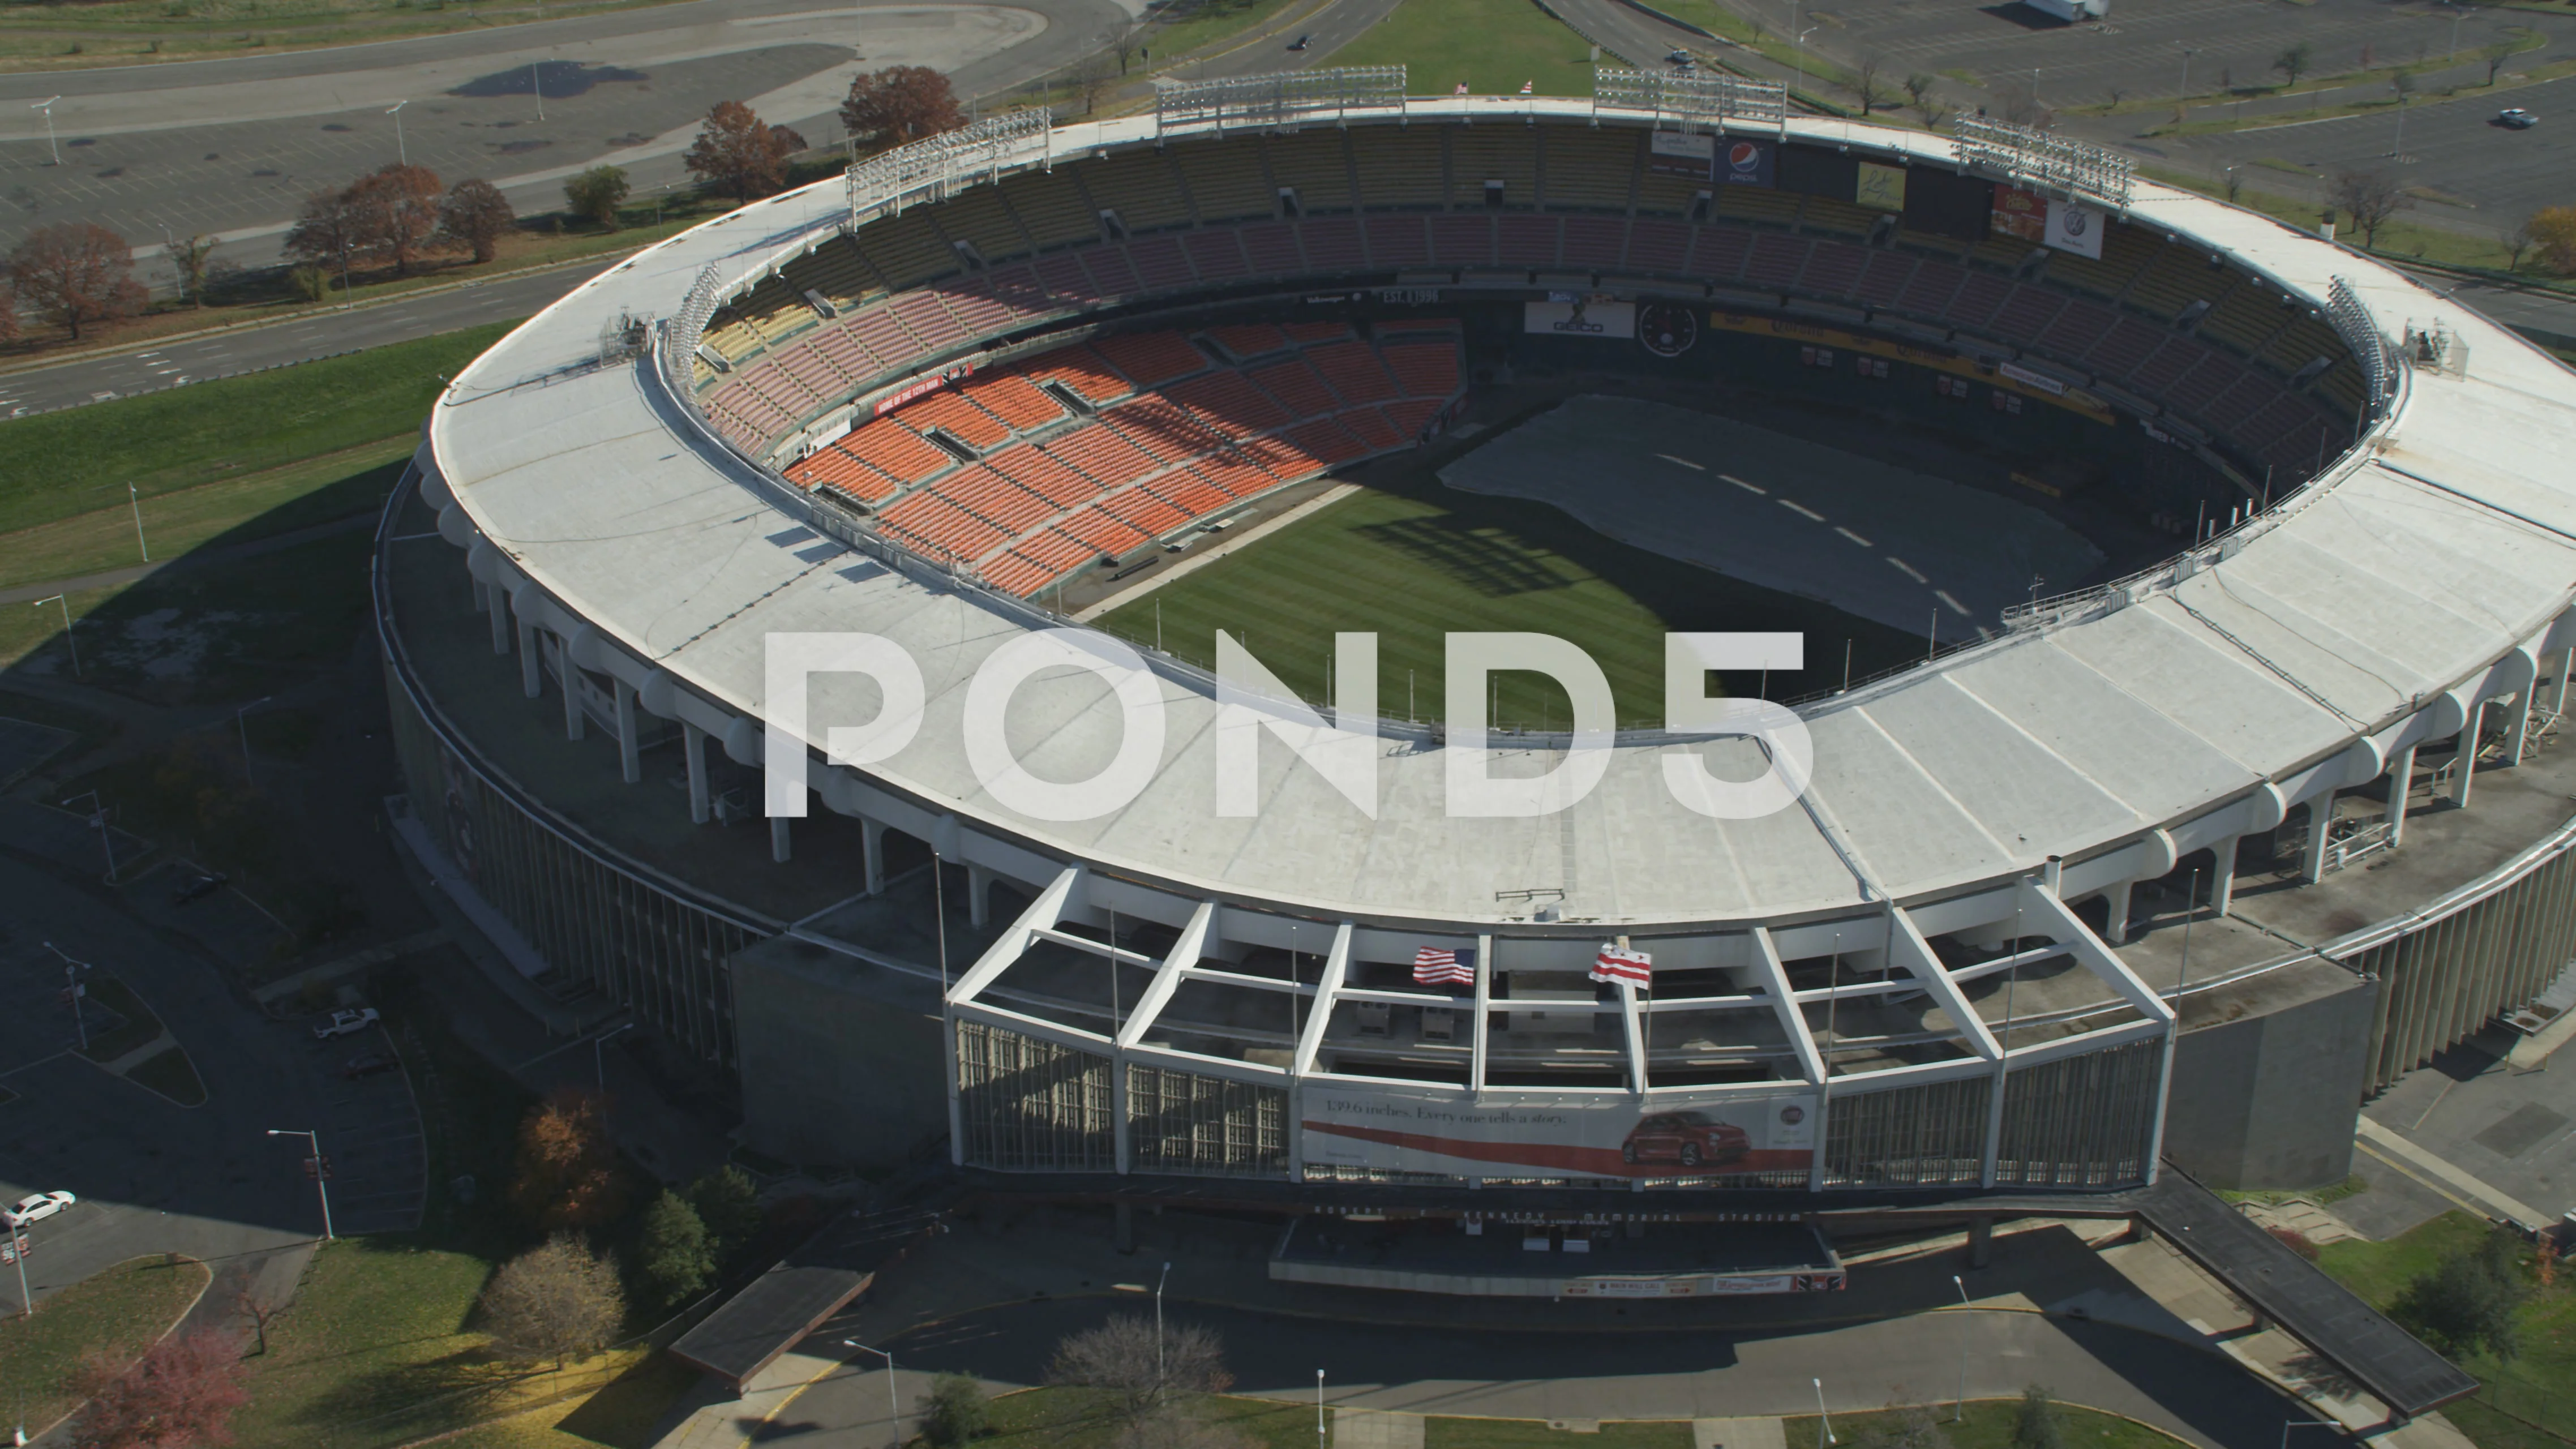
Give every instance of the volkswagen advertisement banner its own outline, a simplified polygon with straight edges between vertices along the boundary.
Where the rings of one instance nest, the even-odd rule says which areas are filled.
[[[1613,1178],[1808,1170],[1815,1148],[1816,1096],[1804,1091],[1724,1098],[1689,1104],[1641,1103],[1625,1094],[1516,1093],[1512,1103],[1474,1103],[1457,1094],[1370,1085],[1330,1085],[1311,1080],[1304,1089],[1300,1126],[1305,1163],[1460,1176],[1568,1175]]]
[[[1578,300],[1525,303],[1525,331],[1532,334],[1606,339],[1629,339],[1636,336],[1636,303]]]
[[[2044,241],[2047,246],[2098,260],[2103,256],[2105,216],[2101,211],[2053,199],[2048,206]]]

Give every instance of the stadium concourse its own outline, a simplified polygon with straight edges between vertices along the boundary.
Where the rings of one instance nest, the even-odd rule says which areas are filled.
[[[2171,1160],[2228,1187],[2340,1179],[2361,1096],[2545,988],[2572,952],[2567,774],[2549,754],[2576,632],[2576,503],[2559,484],[2576,381],[2542,354],[2364,257],[2211,200],[2132,180],[2114,159],[1980,122],[1951,137],[1787,117],[1774,87],[1603,74],[1593,101],[1404,98],[1400,71],[1168,88],[1156,114],[1058,129],[1019,115],[903,149],[659,244],[563,300],[456,378],[386,519],[378,601],[408,782],[402,838],[524,972],[590,984],[739,1082],[748,1141],[783,1159],[893,1164],[935,1150],[984,1183],[1314,1211],[1732,1216],[2127,1198]],[[1347,667],[1325,711],[1273,698],[1287,731],[1225,726],[1213,679],[1171,655],[1100,638],[988,697],[987,663],[1032,657],[1075,584],[1097,593],[1372,454],[1477,478],[1567,440],[1485,408],[1549,379],[1561,403],[1621,378],[1835,419],[1855,460],[1908,428],[2001,458],[1951,513],[2015,519],[2077,593],[2014,602],[2022,554],[1945,569],[1785,493],[1762,506],[1860,536],[1795,579],[1717,551],[1776,594],[1947,588],[1977,629],[1898,673],[1800,692],[1813,781],[1766,814],[1715,800],[1796,755],[1789,738],[1630,729],[1588,755],[1563,731],[1480,742],[1484,680],[1451,677],[1437,724],[1395,720]],[[918,729],[904,672],[815,674],[801,702],[771,689],[766,639],[838,631],[875,635],[919,667]],[[1711,471],[1752,435],[1661,413],[1636,428]],[[1807,449],[1817,500],[1883,498],[1913,485]],[[1144,741],[1139,792],[1083,812],[1050,791],[1098,776]],[[1712,664],[1743,694],[1767,661],[1682,655],[1671,669],[1685,711]],[[821,746],[890,710],[906,727],[852,764]],[[1534,811],[1453,813],[1459,789],[1514,795]],[[997,780],[968,733],[989,726],[1020,766]],[[762,763],[801,764],[808,787],[764,794]],[[1650,549],[1726,532],[1690,516]],[[1646,985],[1595,963],[1638,955]],[[1663,1292],[1728,1291],[1678,1271]],[[1158,737],[1121,709],[1158,704]]]

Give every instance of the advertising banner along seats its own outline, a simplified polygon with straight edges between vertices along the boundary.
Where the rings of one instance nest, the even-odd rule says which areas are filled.
[[[1301,1127],[1304,1161],[1319,1164],[1462,1176],[1501,1175],[1504,1168],[1609,1178],[1806,1170],[1814,1157],[1815,1094],[1801,1089],[1757,1096],[1742,1095],[1671,1104],[1641,1103],[1629,1094],[1516,1093],[1513,1102],[1478,1104],[1459,1095],[1368,1084],[1337,1085],[1314,1082],[1306,1088]]]

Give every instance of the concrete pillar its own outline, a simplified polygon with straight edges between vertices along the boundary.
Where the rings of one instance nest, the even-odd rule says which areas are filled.
[[[2230,835],[2212,844],[2213,868],[2210,907],[2213,917],[2224,917],[2230,909],[2238,846],[2242,836]]]
[[[2531,690],[2527,688],[2514,697],[2510,707],[2514,710],[2507,743],[2507,764],[2518,766],[2526,753],[2532,709],[2535,702]]]
[[[635,690],[625,679],[612,676],[622,779],[625,783],[633,784],[641,781],[639,730]]]
[[[516,622],[517,646],[521,661],[521,679],[524,698],[535,699],[542,696],[542,673],[540,653],[533,624],[523,618]]]
[[[774,862],[785,863],[790,860],[790,818],[785,816],[771,816],[770,821],[771,848]]]
[[[2470,801],[2474,771],[2479,750],[2486,702],[2481,701],[2471,707],[2461,733],[2455,760],[2450,796],[2453,805],[2465,809]]]
[[[989,924],[989,893],[992,877],[986,868],[969,863],[967,867],[970,919],[970,925],[981,930]]]
[[[559,675],[563,704],[563,723],[566,740],[579,741],[585,738],[584,714],[579,701],[579,667],[571,662],[568,643],[560,646],[558,651]]]
[[[709,785],[704,752],[705,732],[695,725],[684,721],[682,726],[691,817],[694,824],[705,824],[710,817]]]
[[[489,617],[490,641],[494,654],[506,656],[511,650],[511,632],[506,595],[497,587],[478,583],[477,587],[482,603],[486,606]]]
[[[2405,820],[2406,803],[2411,791],[2411,777],[2417,746],[2409,745],[2394,753],[2387,767],[2388,805],[2384,815],[2389,827],[2389,842],[2392,848],[2401,843]]]
[[[884,838],[886,827],[881,822],[861,817],[863,848],[865,891],[870,896],[882,895],[885,888]]]
[[[2108,944],[2124,944],[2134,882],[2124,880],[2109,887],[2102,893],[2106,904],[2106,923],[2104,939]]]
[[[2324,858],[2333,816],[2334,795],[2331,790],[2307,801],[2310,815],[2302,869],[2302,878],[2305,883],[2314,884],[2321,880]]]
[[[2563,713],[2566,706],[2571,674],[2571,664],[2576,664],[2576,646],[2562,648],[2558,656],[2556,684],[2552,709],[2554,713]]]
[[[1990,1265],[1992,1253],[1993,1218],[1984,1214],[1970,1218],[1967,1243],[1968,1265],[1971,1269],[1981,1269]]]

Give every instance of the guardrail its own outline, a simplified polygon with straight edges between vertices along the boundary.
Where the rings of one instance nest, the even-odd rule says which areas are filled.
[[[1352,113],[1401,112],[1406,98],[1406,67],[1396,65],[1339,68],[1164,85],[1156,94],[1156,133],[1158,137],[1209,130],[1221,136],[1231,127],[1275,127],[1312,119],[1344,120]]]
[[[2332,277],[2327,300],[2327,319],[2348,346],[2364,374],[2367,390],[2367,409],[2374,414],[2394,395],[2396,353],[2385,333],[2380,330],[2346,278]]]

